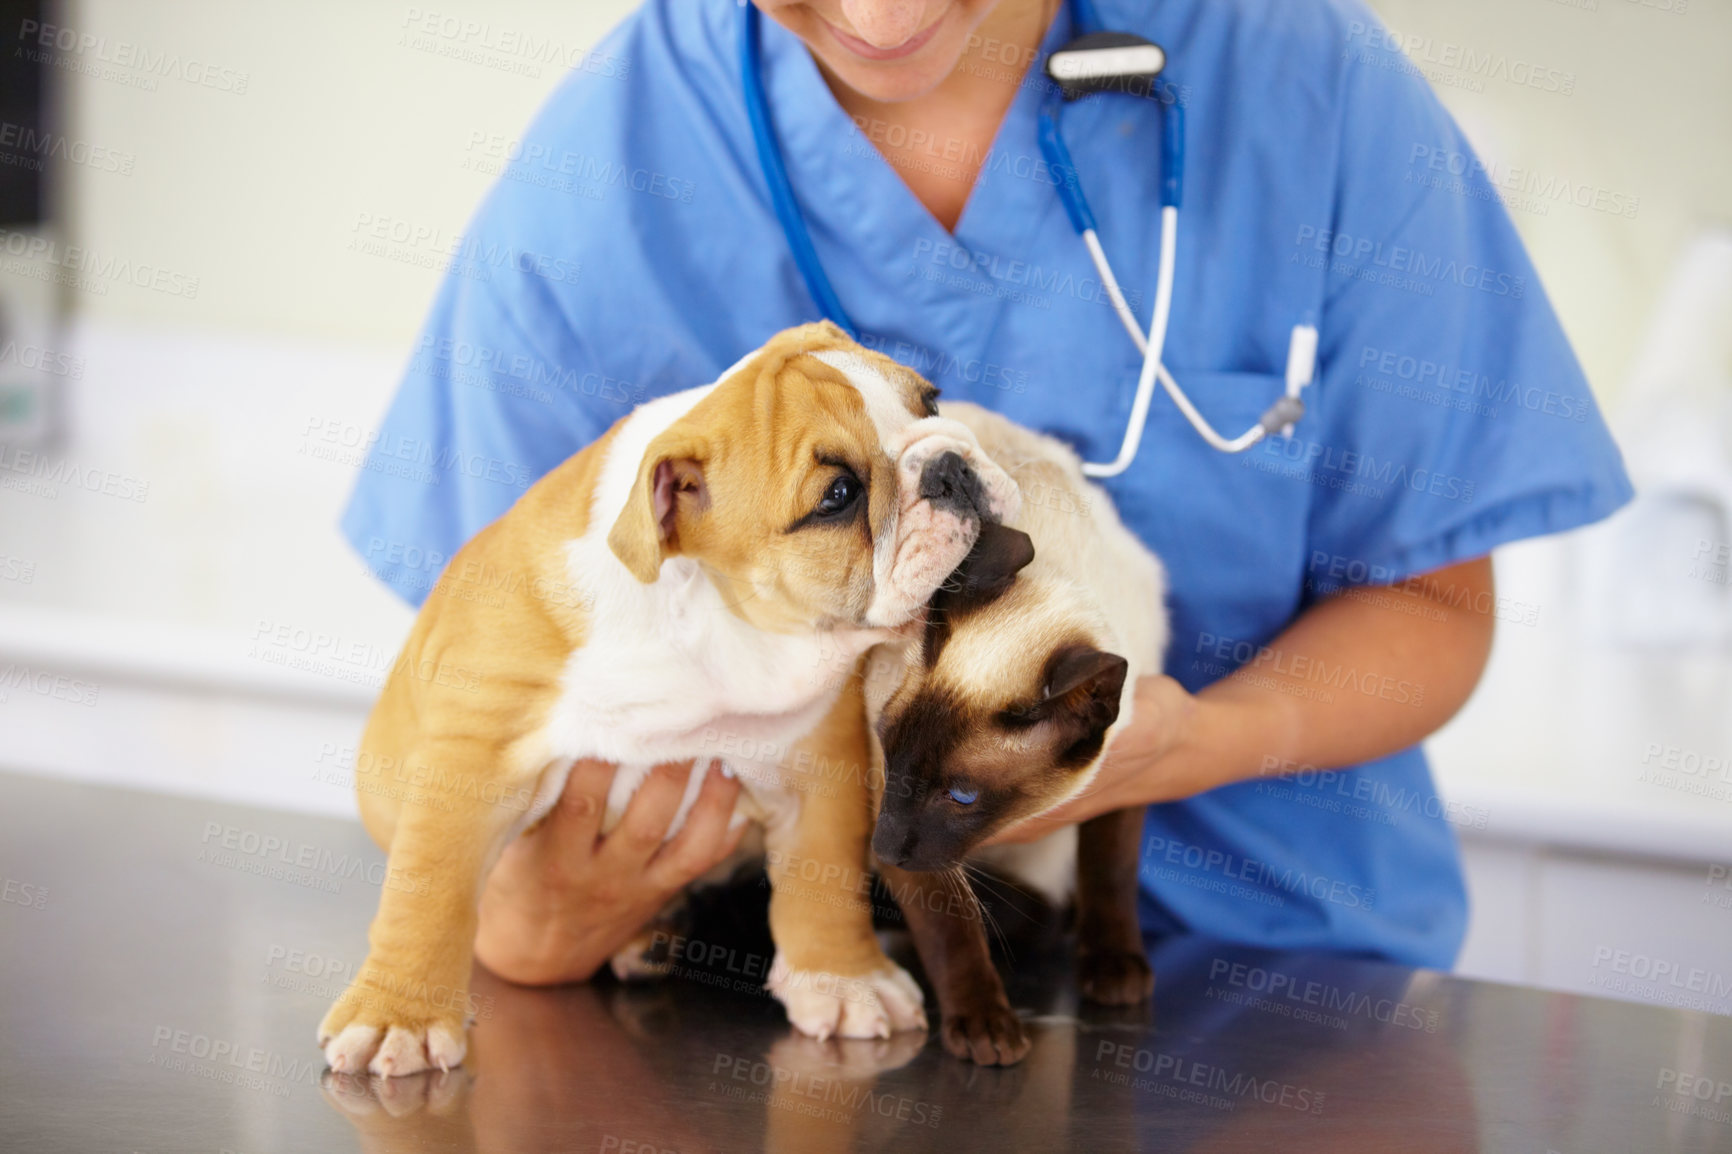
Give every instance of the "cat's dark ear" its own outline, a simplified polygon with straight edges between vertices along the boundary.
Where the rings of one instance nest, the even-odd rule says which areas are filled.
[[[976,543],[944,585],[946,605],[951,608],[970,608],[989,603],[1003,593],[1015,578],[1035,557],[1031,538],[1025,532],[983,519]]]
[[[953,619],[991,602],[1008,589],[1018,573],[1031,562],[1034,556],[1032,541],[1026,533],[983,519],[975,544],[964,559],[934,594],[929,602],[923,648],[927,667],[933,666],[951,634]]]
[[[1085,765],[1091,763],[1102,747],[1106,730],[1117,720],[1123,687],[1128,673],[1128,664],[1124,658],[1083,643],[1060,647],[1049,657],[1043,676],[1043,698],[1035,710],[1036,717],[1060,730],[1061,764]]]

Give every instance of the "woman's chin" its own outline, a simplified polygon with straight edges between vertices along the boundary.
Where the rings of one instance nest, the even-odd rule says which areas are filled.
[[[894,103],[911,100],[929,93],[940,84],[954,67],[912,61],[889,63],[868,63],[852,59],[837,60],[835,54],[827,54],[821,58],[831,78],[857,94],[875,102]]]

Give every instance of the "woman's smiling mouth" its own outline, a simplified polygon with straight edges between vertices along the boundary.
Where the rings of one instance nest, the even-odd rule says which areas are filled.
[[[837,43],[851,53],[867,60],[886,61],[904,58],[916,52],[930,40],[942,22],[941,17],[899,44],[886,48],[876,46],[825,21],[825,26]]]

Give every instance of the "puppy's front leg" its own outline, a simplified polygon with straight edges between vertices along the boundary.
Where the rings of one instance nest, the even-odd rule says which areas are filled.
[[[907,871],[880,861],[878,871],[900,906],[927,974],[936,989],[941,1016],[941,1038],[948,1053],[984,1065],[1011,1065],[1021,1061],[1033,1043],[1011,1005],[993,962],[977,903],[961,873]]]
[[[448,1069],[463,1061],[472,954],[482,876],[520,810],[481,800],[493,794],[478,787],[504,773],[504,753],[491,743],[470,739],[451,739],[423,745],[410,763],[438,784],[403,802],[392,833],[379,909],[369,931],[370,952],[349,988],[340,996],[318,1028],[327,1063],[338,1073],[369,1071],[380,1076],[407,1075],[433,1067]]]
[[[1081,992],[1088,1000],[1107,1005],[1134,1005],[1151,996],[1155,979],[1143,946],[1137,911],[1138,869],[1145,810],[1138,806],[1101,815],[1082,824],[1079,829],[1077,894],[1078,912],[1078,970]]]
[[[784,1005],[795,1028],[816,1037],[889,1037],[893,1031],[926,1027],[922,993],[911,977],[884,954],[872,930],[868,857],[872,829],[865,720],[860,678],[851,677],[823,723],[798,746],[810,771],[794,782],[793,811],[771,816],[764,834],[772,892],[769,919],[777,951],[766,986]]]

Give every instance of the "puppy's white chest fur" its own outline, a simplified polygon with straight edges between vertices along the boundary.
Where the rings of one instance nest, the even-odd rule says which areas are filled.
[[[693,562],[670,560],[656,584],[618,591],[625,596],[598,597],[586,644],[571,654],[564,669],[562,693],[549,721],[549,745],[557,755],[595,757],[624,764],[725,756],[750,780],[752,764],[779,760],[790,743],[820,722],[865,643],[848,644],[843,634],[766,634],[738,618]]]

